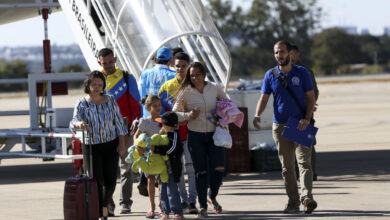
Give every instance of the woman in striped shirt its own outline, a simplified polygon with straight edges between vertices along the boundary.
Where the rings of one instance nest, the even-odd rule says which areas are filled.
[[[106,208],[110,198],[114,192],[116,183],[118,166],[119,155],[124,154],[126,150],[124,137],[128,132],[127,128],[120,113],[119,108],[113,97],[103,93],[106,84],[104,76],[100,71],[92,71],[84,82],[84,91],[87,95],[78,100],[74,110],[73,118],[70,123],[70,128],[73,132],[78,128],[89,131],[87,143],[92,145],[92,149],[93,177],[97,180],[99,199],[99,210],[100,216],[107,216]],[[105,188],[103,195],[103,183]]]

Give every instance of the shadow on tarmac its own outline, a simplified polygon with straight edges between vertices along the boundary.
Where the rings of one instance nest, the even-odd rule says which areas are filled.
[[[375,151],[356,151],[334,152],[321,152],[317,153],[317,171],[320,181],[322,177],[328,181],[390,181],[390,150],[377,150]],[[30,182],[30,183],[39,182],[64,181],[69,177],[73,175],[73,165],[71,162],[63,163],[57,163],[47,162],[42,164],[7,165],[5,166],[0,165],[0,184],[14,184]],[[224,178],[223,182],[230,182],[246,180],[269,180],[282,179],[280,170],[270,172],[256,172],[241,174],[229,174]],[[282,186],[250,184],[240,184],[235,187],[259,189],[280,189]],[[316,187],[327,187],[319,185]]]
[[[324,177],[328,181],[390,181],[390,150],[375,150],[373,151],[349,151],[327,152],[317,152],[317,171],[319,180]],[[266,179],[271,180],[282,179],[281,171],[271,171],[273,172],[247,173],[245,175],[237,174],[228,174],[224,179],[224,181],[230,181]]]
[[[333,180],[338,181],[390,181],[390,150],[375,150],[373,151],[356,151],[334,152],[325,152],[317,153],[317,171],[318,175],[325,177],[328,182]]]
[[[349,218],[358,217],[360,218],[365,217],[369,218],[370,217],[378,217],[382,216],[389,215],[390,213],[389,211],[371,211],[349,210],[323,210],[317,211],[310,215],[302,213],[303,214],[283,214],[279,211],[244,211],[246,212],[240,211],[224,211],[224,215],[209,215],[208,219],[236,219],[240,220],[240,219],[244,220],[251,219],[302,219],[308,217],[320,217],[324,218],[329,217],[340,217]]]
[[[65,181],[68,177],[73,176],[73,164],[69,162],[67,163],[56,163],[46,162],[43,164],[28,164],[20,165],[4,166],[0,165],[0,185],[5,184],[12,184],[31,183],[44,182]]]

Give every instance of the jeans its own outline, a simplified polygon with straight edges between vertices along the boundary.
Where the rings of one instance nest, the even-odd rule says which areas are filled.
[[[117,148],[119,139],[118,138],[114,140],[106,143],[92,145],[92,156],[93,176],[97,182],[99,198],[99,213],[102,217],[102,208],[107,206],[114,192],[116,183],[118,166],[119,156],[116,150]]]
[[[210,199],[215,200],[222,182],[223,172],[224,174],[225,154],[225,148],[215,146],[214,142],[212,137],[214,132],[195,132],[189,130],[188,135],[188,148],[191,154],[192,159],[195,171],[196,186],[200,208],[204,208],[207,209],[207,191],[209,185],[209,194]]]
[[[184,165],[184,167],[181,179],[180,178],[180,183],[178,183],[181,199],[189,204],[190,203],[196,203],[196,196],[197,196],[195,180],[195,174],[192,162],[191,156],[188,149],[187,142],[186,140],[182,141],[184,153],[183,155],[184,161],[183,167]],[[184,176],[184,168],[187,173],[188,177],[188,195],[187,193],[185,181]]]
[[[284,181],[286,192],[288,196],[290,204],[298,204],[306,198],[310,198],[313,199],[312,192],[312,186],[313,174],[311,164],[311,149],[301,145],[295,143],[285,138],[281,135],[285,128],[285,124],[279,124],[273,123],[273,137],[275,142],[278,149],[278,153],[282,166],[282,174]],[[295,157],[297,158],[300,175],[301,197],[299,199],[298,187],[296,179],[295,168]]]
[[[174,177],[170,171],[168,182],[164,183],[161,183],[160,190],[160,195],[161,203],[163,210],[164,214],[170,214],[171,211],[175,214],[183,215],[183,211],[181,202],[180,201],[180,197],[178,189],[178,184],[174,181]]]

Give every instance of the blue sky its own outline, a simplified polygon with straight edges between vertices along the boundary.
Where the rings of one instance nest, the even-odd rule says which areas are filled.
[[[357,26],[359,32],[363,29],[368,29],[371,34],[378,35],[382,34],[385,26],[390,27],[390,13],[388,12],[390,8],[390,0],[318,0],[318,4],[323,8],[324,15],[321,24],[323,28],[335,26]],[[35,18],[4,25],[0,25],[0,47],[7,46],[28,46],[33,45],[38,46],[42,45],[42,41],[44,36],[43,29],[43,22],[41,17],[37,17]],[[48,23],[49,33],[49,39],[51,40],[51,44],[58,44],[63,45],[76,43],[76,39],[73,37],[72,32],[67,21],[66,22],[65,15],[61,12],[50,14]]]

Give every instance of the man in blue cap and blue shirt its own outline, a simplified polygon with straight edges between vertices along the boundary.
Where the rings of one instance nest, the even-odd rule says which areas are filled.
[[[174,78],[176,76],[176,72],[170,69],[169,66],[173,59],[173,56],[169,48],[165,47],[161,47],[157,52],[156,56],[154,60],[156,64],[154,68],[144,70],[141,75],[140,94],[141,98],[147,95],[152,94],[157,95],[163,83],[169,80]],[[149,112],[145,108],[145,106],[141,106],[143,107],[143,113],[142,117],[145,118],[149,116]]]
[[[141,74],[140,91],[141,100],[145,96],[151,94],[157,95],[162,85],[167,81],[174,78],[176,76],[176,72],[170,69],[169,66],[173,60],[173,56],[170,49],[166,47],[161,47],[157,52],[156,56],[154,60],[156,64],[154,68],[144,70]],[[142,172],[139,183],[137,187],[141,195],[148,196],[147,187],[147,179]],[[146,118],[150,116],[150,113],[146,109],[144,105],[142,105],[142,117]]]

